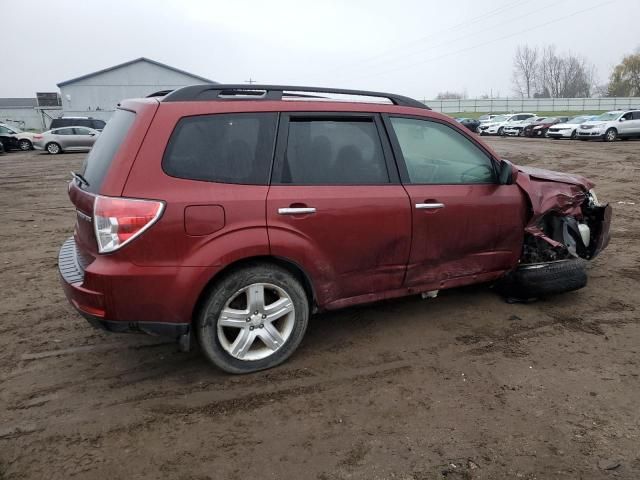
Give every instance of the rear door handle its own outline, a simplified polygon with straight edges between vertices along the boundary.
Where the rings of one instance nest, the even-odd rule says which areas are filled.
[[[415,205],[416,209],[439,209],[444,208],[445,205],[442,203],[418,203]]]
[[[316,213],[316,208],[310,207],[290,207],[286,208],[278,208],[278,214],[283,215],[290,215],[311,214]]]

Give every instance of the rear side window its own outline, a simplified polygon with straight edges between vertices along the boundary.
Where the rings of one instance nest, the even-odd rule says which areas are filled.
[[[303,185],[370,185],[390,183],[382,147],[376,124],[371,118],[327,119],[290,118],[287,147],[279,183]]]
[[[179,121],[172,134],[162,162],[163,169],[169,175],[180,178],[224,183],[268,185],[268,180],[275,139],[277,113],[239,113],[237,114],[221,114],[186,117]]]
[[[93,147],[85,161],[85,166],[83,175],[90,185],[85,189],[96,194],[99,191],[105,176],[117,151],[124,140],[129,130],[135,119],[135,113],[127,110],[117,109],[106,126],[103,132],[99,135]]]

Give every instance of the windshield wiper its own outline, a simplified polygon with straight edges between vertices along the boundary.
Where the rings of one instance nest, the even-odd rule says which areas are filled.
[[[84,184],[87,187],[91,186],[90,185],[88,181],[84,178],[84,176],[78,173],[72,171],[71,174],[74,179],[77,180],[80,185]]]

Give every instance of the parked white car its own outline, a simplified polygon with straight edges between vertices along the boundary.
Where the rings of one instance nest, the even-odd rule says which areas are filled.
[[[493,119],[502,114],[486,114],[479,117],[478,116],[478,120],[481,122],[479,123],[487,123],[493,120]]]
[[[19,149],[25,151],[33,149],[33,136],[36,135],[32,132],[25,132],[18,128],[14,126],[7,125],[3,123],[0,123],[0,127],[4,129],[16,139],[15,144]]]
[[[580,125],[595,119],[598,115],[583,115],[570,118],[567,122],[557,124],[550,127],[547,132],[547,136],[551,138],[566,138],[575,139],[577,135],[577,130]]]
[[[504,135],[509,136],[524,136],[524,128],[529,125],[535,122],[540,121],[545,119],[547,117],[541,117],[535,116],[519,121],[510,123],[510,125],[506,126],[504,130]]]
[[[577,130],[577,138],[581,140],[596,139],[602,139],[608,142],[615,141],[617,138],[626,139],[634,137],[640,137],[640,109],[635,110],[620,110],[607,112],[579,126]]]
[[[482,135],[504,135],[504,129],[516,123],[536,116],[532,113],[518,113],[516,114],[510,114],[500,115],[492,119],[490,122],[480,125],[479,132]]]

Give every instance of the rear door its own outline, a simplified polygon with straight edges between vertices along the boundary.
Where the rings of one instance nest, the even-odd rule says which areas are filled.
[[[399,166],[401,178],[410,197],[413,221],[413,235],[406,279],[406,286],[431,285],[434,289],[458,285],[495,277],[495,273],[513,267],[521,253],[525,215],[525,200],[517,185],[498,185],[494,161],[489,153],[468,135],[445,123],[413,117],[390,116],[385,118]]]
[[[63,150],[70,149],[75,149],[76,145],[75,133],[73,128],[67,127],[69,128],[61,128],[51,131],[55,138],[55,141],[60,145]]]
[[[410,250],[411,217],[408,196],[400,184],[397,172],[380,118],[376,114],[312,113],[282,114],[275,162],[266,208],[270,247],[273,255],[287,258],[301,265],[312,277],[318,302],[321,306],[351,297],[365,296],[401,287]]]
[[[96,132],[88,128],[84,127],[74,127],[74,146],[80,148],[91,148],[95,142],[96,138]]]

